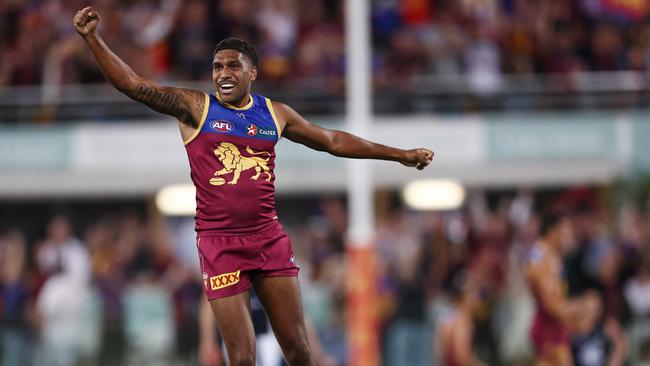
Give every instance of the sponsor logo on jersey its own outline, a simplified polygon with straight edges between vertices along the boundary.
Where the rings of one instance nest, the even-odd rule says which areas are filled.
[[[217,290],[226,287],[234,285],[238,283],[240,279],[240,270],[235,271],[237,272],[224,273],[216,276],[210,277],[210,286],[212,290]]]
[[[246,119],[246,117],[244,113],[240,112],[236,113],[236,115],[243,119]]]
[[[264,130],[260,129],[258,133],[262,135],[275,136],[276,134],[275,130]]]
[[[258,128],[259,127],[252,123],[247,126],[247,128],[246,133],[250,136],[256,136],[257,134],[269,136],[276,136],[276,131],[274,130],[266,130]]]
[[[229,133],[233,130],[233,126],[231,122],[224,120],[214,120],[210,122],[210,127],[214,130],[218,132],[225,133]]]

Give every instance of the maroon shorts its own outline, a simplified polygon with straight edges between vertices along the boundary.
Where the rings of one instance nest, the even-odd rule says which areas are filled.
[[[259,277],[285,276],[296,277],[299,269],[295,262],[289,237],[283,230],[279,222],[275,221],[267,228],[252,234],[238,235],[198,233],[197,238],[197,244],[201,268],[202,281],[205,292],[209,300],[231,296],[244,292],[251,288],[253,279]]]
[[[530,330],[530,335],[537,355],[541,356],[553,351],[553,349],[559,346],[569,346],[569,333],[564,325],[554,318],[539,310],[538,310],[533,320]]]

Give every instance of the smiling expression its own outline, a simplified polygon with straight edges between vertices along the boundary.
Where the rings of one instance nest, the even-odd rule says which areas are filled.
[[[236,107],[244,107],[248,102],[248,96],[250,93],[252,81],[256,79],[257,73],[257,69],[248,58],[242,53],[236,50],[230,49],[224,49],[217,52],[214,57],[212,65],[212,77],[220,100]]]

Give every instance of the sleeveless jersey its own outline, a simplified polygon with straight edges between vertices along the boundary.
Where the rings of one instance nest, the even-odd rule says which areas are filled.
[[[196,131],[185,143],[191,170],[191,177],[196,189],[196,199],[197,207],[195,219],[197,232],[214,232],[218,234],[248,234],[264,228],[277,220],[274,197],[274,165],[275,153],[274,148],[281,134],[278,122],[269,99],[259,95],[251,94],[249,103],[242,109],[220,102],[214,94],[205,96],[205,104],[203,117]]]

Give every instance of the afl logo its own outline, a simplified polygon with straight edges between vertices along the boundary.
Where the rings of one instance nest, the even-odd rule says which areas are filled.
[[[254,124],[249,124],[247,128],[247,134],[250,136],[254,136],[257,134],[258,130],[257,126]]]
[[[210,122],[210,127],[214,130],[218,132],[224,133],[228,133],[232,131],[233,129],[233,125],[229,121],[221,120],[214,120]]]

